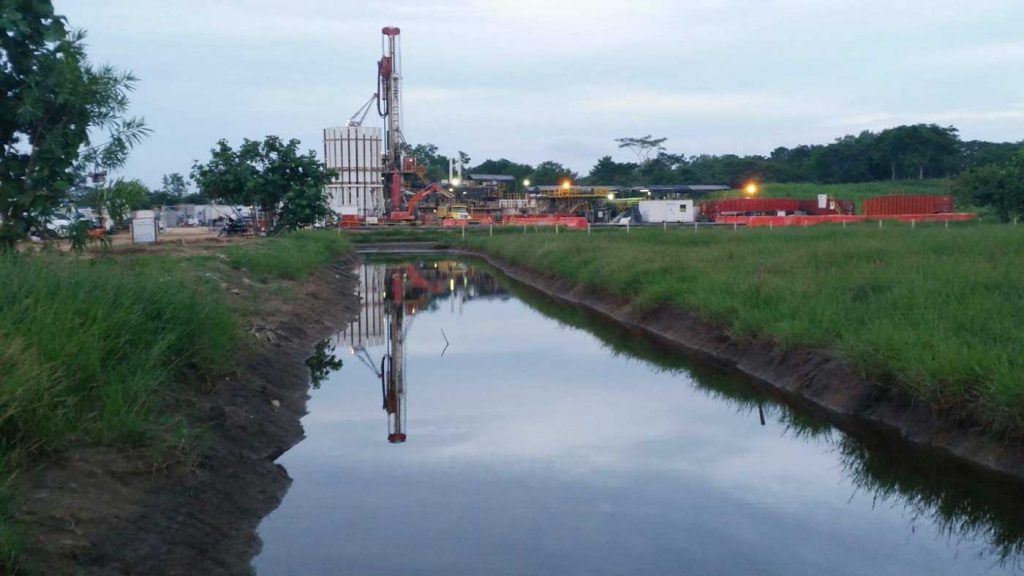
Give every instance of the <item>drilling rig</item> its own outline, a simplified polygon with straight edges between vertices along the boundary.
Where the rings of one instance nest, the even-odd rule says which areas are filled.
[[[386,154],[383,164],[383,173],[387,188],[390,190],[390,211],[400,210],[402,206],[402,194],[401,190],[403,166],[401,149],[404,141],[401,129],[401,109],[400,86],[401,78],[400,31],[399,27],[383,27],[382,32],[382,56],[378,63],[378,78],[377,109],[379,114],[385,121],[386,126],[384,148]]]

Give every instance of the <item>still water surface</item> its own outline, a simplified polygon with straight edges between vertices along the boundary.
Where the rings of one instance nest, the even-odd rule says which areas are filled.
[[[876,434],[842,432],[821,419],[787,407],[754,382],[682,356],[571,307],[561,306],[459,261],[413,260],[360,266],[364,310],[359,320],[320,347],[312,360],[315,386],[303,424],[308,437],[278,460],[295,480],[280,507],[258,529],[265,546],[252,565],[260,575],[338,574],[409,575],[502,574],[746,574],[957,575],[1018,573],[1024,514],[1024,493],[1019,484],[989,477]]]

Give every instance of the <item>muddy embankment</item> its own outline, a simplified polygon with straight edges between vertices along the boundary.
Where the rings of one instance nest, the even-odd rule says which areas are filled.
[[[1024,451],[1018,443],[994,438],[982,428],[941,413],[899,391],[868,381],[849,363],[831,351],[811,349],[782,350],[768,339],[736,341],[721,327],[704,322],[698,315],[667,306],[651,310],[639,310],[627,300],[509,263],[482,252],[457,250],[452,252],[482,259],[511,278],[562,301],[583,307],[622,324],[649,334],[668,344],[705,354],[715,361],[726,363],[778,390],[798,404],[807,404],[821,411],[843,429],[854,431],[866,427],[899,435],[911,443],[950,454],[990,472],[1024,478]]]
[[[255,532],[261,519],[278,506],[292,480],[275,459],[304,437],[300,419],[305,413],[310,374],[305,364],[316,344],[345,325],[359,310],[351,258],[324,269],[297,285],[292,299],[268,298],[259,301],[260,316],[246,327],[257,342],[238,374],[219,383],[212,393],[178,400],[191,426],[204,428],[203,445],[181,459],[157,459],[110,448],[82,447],[70,449],[39,470],[26,475],[19,492],[25,499],[19,515],[29,532],[26,553],[31,571],[47,574],[248,574],[251,560],[261,546]],[[229,288],[234,298],[260,298],[246,282]]]

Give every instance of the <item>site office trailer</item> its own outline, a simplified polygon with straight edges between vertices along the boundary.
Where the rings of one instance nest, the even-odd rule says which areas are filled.
[[[640,201],[637,207],[643,223],[691,223],[695,221],[695,212],[693,200],[687,199],[679,200],[654,200]]]
[[[324,161],[327,167],[336,171],[338,176],[327,185],[331,209],[337,214],[352,214],[364,217],[371,216],[383,216],[384,206],[382,172],[382,129],[378,127],[348,126],[324,129]]]

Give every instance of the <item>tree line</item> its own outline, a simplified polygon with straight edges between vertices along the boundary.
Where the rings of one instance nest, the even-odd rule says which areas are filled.
[[[534,166],[505,159],[487,160],[469,167],[469,172],[507,175],[539,185],[556,185],[567,179],[582,184],[626,186],[686,184],[727,184],[737,188],[747,181],[837,183],[851,183],[871,181],[954,177],[971,169],[1006,163],[1024,146],[1024,142],[1006,143],[961,140],[955,126],[943,127],[933,124],[914,124],[844,136],[831,143],[776,148],[768,155],[702,154],[689,156],[669,151],[666,146],[667,139],[648,136],[617,138],[618,147],[632,151],[637,161],[618,162],[609,155],[599,158],[587,174],[582,175],[555,161],[546,161]],[[428,168],[428,177],[434,181],[446,178],[449,158],[440,154],[432,143],[406,147],[406,153],[415,157]],[[459,152],[468,167],[468,154]]]

